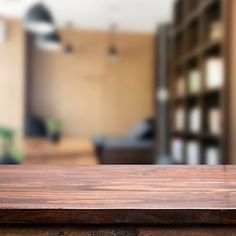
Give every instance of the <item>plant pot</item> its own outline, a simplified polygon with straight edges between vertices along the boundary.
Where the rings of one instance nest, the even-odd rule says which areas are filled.
[[[6,155],[0,156],[0,164],[3,165],[13,165],[20,164],[13,160],[12,156],[11,158],[11,155],[8,154],[4,154]]]
[[[54,134],[49,134],[48,137],[49,141],[53,143],[58,143],[59,142],[61,138],[61,134],[59,133],[52,133]]]

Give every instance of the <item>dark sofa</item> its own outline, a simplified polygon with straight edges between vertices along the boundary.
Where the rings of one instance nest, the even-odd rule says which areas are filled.
[[[96,153],[99,160],[100,164],[155,164],[154,150],[155,130],[154,120],[148,119],[144,121],[137,124],[134,128],[127,136],[122,139],[108,139],[100,137],[95,139],[94,141],[96,149]]]

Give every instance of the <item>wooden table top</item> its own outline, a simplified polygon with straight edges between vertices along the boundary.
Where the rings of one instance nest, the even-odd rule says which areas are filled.
[[[2,166],[0,170],[0,223],[10,223],[14,222],[21,223],[33,223],[37,222],[44,223],[144,223],[152,224],[156,223],[160,224],[179,223],[210,223],[236,224],[236,166],[218,166],[212,167],[204,166],[200,167],[174,166],[68,166]]]

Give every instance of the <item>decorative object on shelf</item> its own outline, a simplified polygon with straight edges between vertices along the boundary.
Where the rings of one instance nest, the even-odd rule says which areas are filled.
[[[192,94],[199,93],[201,91],[202,81],[201,74],[199,70],[198,69],[194,69],[189,72],[188,80],[189,84],[189,92]]]
[[[50,119],[46,121],[46,126],[47,130],[48,138],[52,143],[58,143],[60,141],[61,137],[61,125],[60,121],[59,121],[55,119]]]
[[[188,143],[187,141],[186,148],[187,160],[187,164],[192,165],[196,165],[201,164],[200,144],[196,141],[189,141]]]
[[[6,22],[2,19],[0,21],[0,43],[4,43],[7,39],[7,32],[8,34],[7,30],[7,26]]]
[[[181,77],[177,79],[176,86],[176,96],[179,97],[184,97],[186,94],[186,89],[185,78],[183,77]]]
[[[201,119],[201,109],[198,107],[194,107],[196,108],[192,108],[189,112],[189,130],[194,133],[197,133],[201,131],[202,124]]]
[[[175,163],[180,164],[184,163],[184,151],[185,149],[184,140],[180,138],[176,138],[172,140],[171,147],[171,155],[172,159],[174,162]]]
[[[0,164],[4,164],[8,165],[13,164],[19,164],[23,161],[24,157],[24,156],[21,150],[15,147],[14,139],[15,137],[14,131],[6,127],[0,127]]]
[[[222,115],[220,109],[218,108],[211,108],[208,113],[209,130],[210,132],[211,133],[215,135],[220,135],[222,130],[221,129],[221,123],[222,125],[221,119]]]
[[[223,86],[224,82],[224,63],[222,58],[218,57],[211,57],[207,59],[206,64],[206,85],[207,89],[221,88]]]
[[[221,21],[215,21],[217,22],[213,22],[210,27],[210,40],[214,41],[221,40],[222,40],[223,36],[223,25]]]
[[[178,107],[175,113],[175,127],[176,131],[183,131],[185,128],[185,124],[186,116],[185,111],[184,109],[180,107],[179,109]]]
[[[117,25],[113,23],[110,28],[110,47],[109,45],[108,55],[110,59],[114,60],[118,59],[119,55],[119,54],[115,40],[115,38],[116,34],[115,36],[117,29]]]
[[[25,18],[25,26],[28,31],[32,33],[43,35],[53,33],[55,30],[54,21],[52,16],[48,9],[45,5],[41,3],[36,3],[38,4],[33,5],[28,11]]]
[[[60,51],[62,49],[61,38],[59,34],[55,32],[51,34],[38,36],[38,38],[36,40],[36,44],[38,48],[43,50],[50,51]]]
[[[219,165],[221,163],[220,158],[220,152],[218,147],[207,147],[205,152],[206,162],[207,165]]]

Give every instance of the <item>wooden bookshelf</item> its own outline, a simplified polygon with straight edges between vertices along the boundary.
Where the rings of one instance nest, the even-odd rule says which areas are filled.
[[[199,158],[199,164],[209,164],[206,157],[206,151],[213,147],[219,151],[219,156],[218,160],[219,164],[228,164],[227,154],[228,146],[228,98],[229,94],[228,83],[228,38],[228,14],[229,0],[176,0],[174,12],[175,16],[173,31],[173,46],[171,84],[171,109],[172,113],[171,130],[171,146],[173,140],[180,139],[184,142],[183,161],[181,164],[188,164],[186,151],[187,143],[193,141],[199,144],[201,154]],[[210,64],[221,65],[215,68],[221,72],[221,74],[222,82],[215,87],[212,81],[211,87],[209,81],[213,79],[209,71]],[[191,125],[190,114],[196,107],[200,112],[200,127],[198,131],[193,132],[190,128]],[[185,116],[183,129],[176,129],[176,110],[179,108],[183,109]],[[218,122],[220,131],[219,133],[212,132],[212,123],[209,118],[212,113],[218,113],[221,121]],[[179,95],[180,83],[184,84],[184,94]],[[198,88],[197,91],[190,91],[194,86]],[[200,85],[196,84],[197,78],[200,78]],[[190,83],[190,77],[192,80],[194,75],[195,77],[192,83]],[[192,77],[189,76],[192,72]]]

